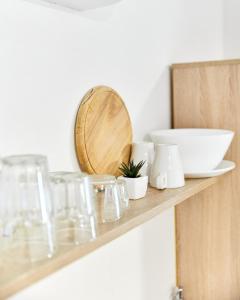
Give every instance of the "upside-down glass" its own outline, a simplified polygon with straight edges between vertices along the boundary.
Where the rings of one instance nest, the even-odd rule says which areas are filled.
[[[110,175],[93,175],[89,177],[95,191],[96,199],[96,205],[97,219],[99,223],[112,222],[117,221],[121,216],[121,208],[119,191],[115,177]]]
[[[66,194],[68,193],[66,181],[65,175],[66,176],[70,174],[73,174],[73,172],[52,172],[48,174],[50,175],[50,177],[51,187],[53,199],[53,204],[54,216],[55,220],[66,220],[67,212],[68,195]]]
[[[89,178],[85,174],[79,173],[69,173],[60,172],[56,173],[51,173],[51,184],[54,197],[55,214],[58,240],[61,245],[76,244],[76,245],[85,243],[96,238],[96,227],[95,212],[94,197],[92,187],[89,183]]]
[[[56,250],[55,234],[55,230],[53,222],[53,215],[52,202],[48,172],[47,157],[39,155],[21,155],[17,156],[11,156],[3,158],[2,163],[2,170],[0,192],[0,211],[2,222],[2,238],[6,246],[5,255],[9,257],[14,256],[17,260],[25,262],[26,261],[34,262],[43,259],[52,257]]]
[[[128,207],[129,205],[129,197],[127,189],[127,186],[125,180],[121,179],[117,179],[117,184],[119,192],[121,208],[123,213]]]

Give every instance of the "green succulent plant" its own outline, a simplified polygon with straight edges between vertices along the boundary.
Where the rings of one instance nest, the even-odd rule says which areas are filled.
[[[145,163],[145,161],[141,161],[137,164],[134,164],[133,160],[131,160],[128,165],[125,163],[123,161],[119,169],[124,177],[131,178],[137,178],[141,177],[141,174],[139,172]]]

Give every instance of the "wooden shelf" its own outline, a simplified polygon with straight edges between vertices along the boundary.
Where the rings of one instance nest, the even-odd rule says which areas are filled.
[[[216,183],[217,178],[210,178],[206,179],[195,179],[187,180],[184,187],[176,189],[169,189],[161,191],[152,188],[148,188],[148,192],[146,197],[140,200],[134,201],[130,201],[130,207],[123,217],[118,221],[114,223],[100,224],[98,230],[98,236],[96,240],[85,245],[65,248],[60,249],[58,254],[51,259],[35,264],[22,265],[16,264],[13,259],[12,263],[0,262],[0,299],[4,299],[39,280],[57,271],[63,267],[73,262],[113,240],[132,229],[156,216],[163,211],[176,205]]]

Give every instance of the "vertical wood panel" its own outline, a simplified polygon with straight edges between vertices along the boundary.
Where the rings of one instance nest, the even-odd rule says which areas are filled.
[[[184,286],[186,300],[240,300],[240,172],[238,168],[232,172],[223,176],[218,184],[211,188],[177,206],[176,213],[177,259],[177,270],[178,284]],[[240,61],[218,62],[178,65],[174,65],[172,71],[173,103],[173,123],[175,128],[187,127],[221,128],[234,130],[236,135],[230,149],[227,154],[227,158],[239,164],[240,160]]]

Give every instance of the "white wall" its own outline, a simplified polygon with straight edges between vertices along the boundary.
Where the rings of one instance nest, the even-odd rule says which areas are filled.
[[[113,87],[122,95],[130,112],[134,129],[135,139],[143,138],[152,129],[170,127],[170,90],[168,66],[174,62],[213,59],[219,59],[223,56],[222,37],[222,1],[216,0],[209,1],[177,0],[162,1],[156,0],[125,0],[114,6],[84,13],[75,13],[34,4],[30,1],[18,0],[2,0],[0,4],[0,155],[35,152],[48,154],[51,170],[70,169],[77,168],[73,143],[73,127],[75,114],[81,98],[90,87],[103,84]],[[103,299],[148,300],[169,299],[172,287],[175,283],[174,248],[174,215],[172,209],[153,220],[71,266],[19,294],[15,299],[52,299],[48,295],[60,296],[64,290],[63,299],[74,299],[71,289],[87,300]],[[87,292],[92,279],[94,288]]]
[[[224,3],[224,54],[225,58],[240,58],[240,2],[237,0],[225,0]]]

